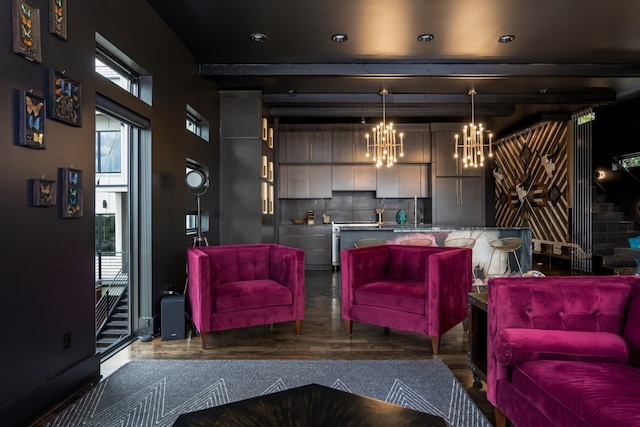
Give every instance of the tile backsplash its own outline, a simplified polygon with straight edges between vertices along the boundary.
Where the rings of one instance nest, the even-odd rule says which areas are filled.
[[[407,223],[413,222],[413,212],[414,198],[375,198],[375,192],[333,192],[331,199],[284,199],[280,201],[280,212],[281,224],[291,224],[291,220],[306,218],[307,211],[314,210],[315,224],[322,224],[322,212],[331,216],[331,221],[337,222],[344,221],[352,221],[373,222],[377,220],[375,208],[384,208],[383,221],[390,224],[397,223],[396,216],[399,210],[404,209],[407,214]],[[432,214],[431,206],[432,198],[418,198],[418,223],[431,224]]]

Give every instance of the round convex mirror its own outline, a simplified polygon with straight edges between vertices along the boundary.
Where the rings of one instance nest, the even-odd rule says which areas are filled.
[[[196,191],[200,191],[205,190],[208,184],[207,175],[203,172],[196,169],[189,171],[186,175],[185,181],[187,186],[190,190]]]

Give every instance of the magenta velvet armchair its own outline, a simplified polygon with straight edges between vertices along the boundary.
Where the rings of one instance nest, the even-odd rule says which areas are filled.
[[[352,336],[353,321],[424,334],[431,336],[433,353],[439,353],[440,336],[467,318],[467,296],[472,288],[472,249],[444,247],[400,245],[383,245],[370,247],[342,250],[341,255],[342,312],[347,335]]]
[[[494,278],[488,280],[488,335],[487,398],[495,407],[497,427],[505,427],[507,418],[518,427],[562,426],[567,427],[590,426],[640,426],[640,276],[552,276],[537,278]]]
[[[201,335],[202,348],[207,348],[208,332],[291,321],[295,321],[296,335],[300,335],[304,316],[305,283],[304,278],[304,251],[276,244],[246,244],[187,248],[188,266],[188,283],[187,290],[193,323]]]

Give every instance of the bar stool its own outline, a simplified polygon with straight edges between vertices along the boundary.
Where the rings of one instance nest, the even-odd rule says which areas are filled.
[[[382,245],[386,243],[387,242],[383,239],[379,238],[365,238],[354,241],[354,247],[359,248],[371,246]]]
[[[518,266],[518,270],[521,276],[522,275],[522,271],[516,251],[522,246],[522,239],[519,237],[505,237],[490,241],[489,245],[492,249],[491,257],[489,263],[487,267],[487,272],[489,272],[495,251],[503,252],[507,252],[507,260],[508,264],[509,272],[511,272],[510,261],[509,253],[512,253]],[[499,264],[498,268],[502,273],[501,266],[501,256],[498,260]]]
[[[473,249],[475,245],[476,240],[472,238],[461,237],[459,238],[448,238],[444,240],[443,245],[446,247],[453,247],[468,248]],[[472,275],[474,282],[477,277],[474,269],[472,267]]]

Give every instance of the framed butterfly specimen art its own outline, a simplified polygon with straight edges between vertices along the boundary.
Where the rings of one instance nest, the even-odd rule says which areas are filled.
[[[32,179],[32,205],[40,207],[53,206],[56,204],[56,181],[49,180],[42,178]]]
[[[26,59],[40,63],[42,62],[40,24],[40,11],[28,1],[24,0],[12,0],[12,19],[13,41],[13,51],[24,56]]]
[[[64,218],[78,218],[83,216],[83,203],[82,180],[82,171],[74,168],[60,168],[61,196],[61,216]]]
[[[62,40],[67,40],[67,17],[66,0],[49,0],[49,32],[53,34]]]
[[[65,123],[73,126],[82,127],[82,101],[81,84],[71,79],[64,74],[50,68],[49,73],[49,95],[48,99],[49,103],[48,113],[48,117]]]
[[[46,149],[45,127],[46,113],[45,99],[37,96],[32,93],[21,90],[17,90],[18,111],[17,140],[18,145],[20,145],[35,149]]]

